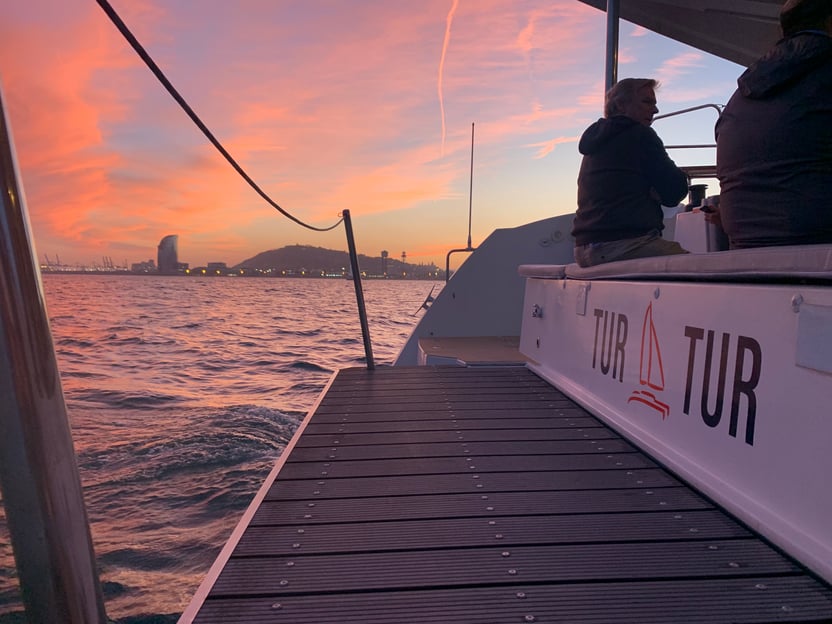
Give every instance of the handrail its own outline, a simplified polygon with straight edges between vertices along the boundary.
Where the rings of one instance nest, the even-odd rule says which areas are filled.
[[[30,234],[27,213],[18,174],[12,138],[0,87],[0,180],[2,186],[2,211],[0,215],[0,398],[0,479],[11,541],[18,571],[21,595],[28,621],[34,623],[103,624],[107,621],[81,485],[38,268]]]
[[[717,111],[718,116],[722,114],[723,105],[708,103],[674,111],[662,115],[658,115],[653,118],[654,122],[659,120],[700,110],[707,108],[712,108]],[[705,148],[712,149],[716,148],[716,143],[712,144],[666,145],[665,149],[669,150],[682,149],[701,149]]]
[[[453,253],[466,252],[471,252],[476,251],[476,248],[470,246],[470,238],[468,247],[459,249],[453,249],[448,252],[446,256],[446,267],[445,282],[448,283],[450,276],[450,269],[449,267],[450,257]]]
[[[349,252],[351,268],[356,295],[358,309],[368,371],[375,368],[364,299],[361,278],[353,232],[350,214],[350,210],[342,210],[342,216],[345,228]]]
[[[657,121],[663,119],[707,108],[714,108],[720,116],[724,107],[724,106],[712,103],[708,103],[671,112],[660,115],[656,115],[653,119],[653,121]]]

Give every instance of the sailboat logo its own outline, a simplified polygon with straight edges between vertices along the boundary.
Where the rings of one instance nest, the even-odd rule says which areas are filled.
[[[662,420],[666,419],[670,412],[670,406],[659,400],[651,390],[660,392],[664,390],[665,380],[660,347],[653,320],[652,301],[648,306],[644,316],[641,345],[639,376],[640,390],[634,390],[628,399],[628,403],[633,402],[641,403],[655,410],[661,414]]]

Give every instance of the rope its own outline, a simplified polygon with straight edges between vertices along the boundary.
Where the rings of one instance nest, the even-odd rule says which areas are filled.
[[[332,230],[343,222],[343,218],[331,226],[327,227],[316,227],[305,223],[288,212],[271,199],[260,187],[243,169],[217,139],[178,92],[114,10],[106,0],[97,0],[98,4],[165,88],[208,139],[247,183],[268,203],[287,218],[304,227],[314,231],[323,232]]]

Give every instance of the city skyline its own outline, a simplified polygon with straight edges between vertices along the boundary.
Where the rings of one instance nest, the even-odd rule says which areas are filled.
[[[464,246],[470,228],[475,247],[493,230],[574,211],[578,135],[601,114],[605,14],[574,0],[478,0],[428,0],[423,3],[381,3],[372,1],[291,3],[137,0],[113,0],[113,7],[204,122],[253,179],[285,210],[318,228],[334,224],[343,209],[351,210],[358,252],[370,255],[381,249],[405,250],[412,260],[442,264],[448,250]],[[325,233],[309,232],[282,217],[242,181],[169,96],[94,2],[83,0],[34,0],[9,6],[0,25],[0,76],[14,136],[37,251],[72,263],[102,257],[139,261],[155,255],[149,243],[174,230],[189,241],[186,261],[199,266],[220,258],[233,265],[261,250],[297,243],[345,250],[343,228]],[[622,26],[619,74],[653,76],[660,79],[659,108],[665,112],[703,103],[726,103],[742,69],[624,22]],[[711,143],[714,113],[703,112],[681,122],[663,121],[655,127],[667,144]],[[672,154],[679,164],[696,164],[714,157],[688,152]],[[472,123],[474,127],[473,184],[471,177]]]

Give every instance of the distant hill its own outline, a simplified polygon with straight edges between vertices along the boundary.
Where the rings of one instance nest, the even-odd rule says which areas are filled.
[[[272,270],[296,273],[305,272],[322,272],[330,274],[350,271],[350,260],[347,252],[304,245],[291,245],[278,249],[262,252],[236,265],[234,269]],[[428,277],[437,273],[438,269],[435,264],[409,264],[387,257],[387,275],[391,277]],[[374,257],[358,254],[359,269],[368,275],[379,276],[383,274],[381,256]]]

